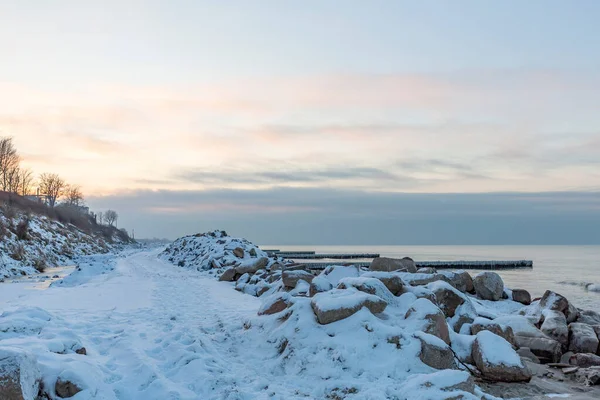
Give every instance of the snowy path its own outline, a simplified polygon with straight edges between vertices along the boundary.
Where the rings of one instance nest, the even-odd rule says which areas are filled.
[[[79,336],[90,357],[98,364],[103,372],[97,392],[76,398],[137,399],[227,399],[290,398],[294,396],[284,376],[267,375],[262,357],[276,357],[275,350],[265,352],[264,339],[259,341],[254,330],[244,330],[244,322],[254,319],[259,305],[259,299],[233,291],[230,285],[157,260],[155,251],[131,255],[118,261],[116,271],[97,277],[83,285],[70,288],[53,288],[43,291],[31,291],[18,297],[8,305],[28,305],[41,307],[63,318],[70,330]],[[263,346],[261,351],[255,346]]]

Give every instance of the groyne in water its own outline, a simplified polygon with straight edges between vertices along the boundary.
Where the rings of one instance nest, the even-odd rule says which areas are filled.
[[[426,267],[433,267],[437,269],[452,269],[475,270],[503,270],[510,269],[533,268],[533,261],[529,260],[518,260],[514,261],[506,260],[499,260],[497,261],[415,261],[417,268]],[[301,265],[305,265],[307,269],[319,270],[331,265],[352,265],[360,267],[369,267],[370,262],[306,262]]]

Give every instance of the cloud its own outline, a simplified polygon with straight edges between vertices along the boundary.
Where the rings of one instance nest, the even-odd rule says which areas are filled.
[[[495,193],[415,194],[308,188],[278,188],[263,190],[136,191],[109,196],[89,198],[89,204],[96,209],[115,208],[121,213],[121,226],[136,230],[138,237],[174,237],[215,229],[223,229],[263,244],[536,244],[600,244],[597,227],[600,222],[600,192]]]

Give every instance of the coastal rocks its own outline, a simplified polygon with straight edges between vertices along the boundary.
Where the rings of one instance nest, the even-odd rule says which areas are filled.
[[[502,326],[493,322],[485,323],[484,324],[481,318],[476,320],[471,326],[471,334],[476,335],[482,331],[488,331],[500,337],[501,337],[513,346],[516,346],[516,342],[514,334],[512,328],[508,326]]]
[[[422,267],[417,269],[416,273],[430,274],[434,274],[438,272],[437,271],[435,268],[431,267]]]
[[[594,329],[589,325],[581,323],[571,323],[568,330],[569,334],[569,350],[575,353],[590,353],[594,354],[598,351],[599,341]]]
[[[495,381],[510,382],[530,382],[532,375],[528,368],[524,365],[519,356],[508,342],[502,338],[488,331],[481,331],[477,335],[473,344],[472,357],[477,367],[485,378]]]
[[[333,287],[337,286],[340,280],[347,277],[357,277],[361,276],[361,272],[359,268],[355,266],[339,266],[329,266],[323,270],[319,276],[325,279],[331,283]]]
[[[269,262],[267,257],[262,257],[254,261],[247,263],[235,267],[235,271],[237,275],[242,275],[248,273],[252,274],[255,273],[261,269],[265,268]]]
[[[28,400],[33,399],[38,395],[40,375],[35,358],[29,354],[19,350],[7,347],[0,347],[0,399],[5,400]]]
[[[381,281],[391,293],[395,296],[400,296],[404,291],[405,282],[397,275],[392,273],[380,272],[368,272],[362,275],[364,277],[370,277],[375,278]]]
[[[473,282],[472,278],[468,272],[464,271],[442,271],[440,274],[446,277],[446,281],[450,283],[456,289],[463,293],[471,293],[474,289]]]
[[[258,315],[270,315],[278,313],[286,309],[291,306],[292,302],[291,296],[287,292],[283,292],[270,296],[264,301],[258,312]]]
[[[395,297],[380,280],[373,278],[358,277],[356,278],[345,278],[340,281],[337,288],[340,289],[345,289],[354,288],[359,291],[370,294],[375,295],[387,302],[388,304],[394,301]]]
[[[316,294],[318,293],[325,292],[330,290],[334,287],[333,286],[330,281],[329,281],[322,276],[320,275],[318,276],[317,276],[311,281],[309,291],[309,296],[312,297]]]
[[[233,253],[236,257],[240,258],[244,258],[244,249],[240,247],[236,247],[233,251]]]
[[[536,364],[540,364],[541,362],[537,356],[528,348],[526,347],[522,347],[517,350],[517,353],[520,357],[525,358]]]
[[[477,295],[484,300],[488,300],[497,301],[501,299],[504,291],[504,284],[501,278],[497,273],[491,272],[483,272],[476,275],[473,279],[473,283],[474,289]]]
[[[371,313],[376,314],[383,312],[388,304],[379,297],[355,290],[334,289],[327,292],[316,294],[311,301],[311,305],[319,323],[323,325],[338,321],[349,317],[357,312],[364,307],[368,309]]]
[[[552,339],[540,337],[528,337],[515,335],[515,342],[519,348],[526,347],[530,349],[542,362],[547,363],[551,362],[556,363],[560,361],[562,354],[562,347],[560,343]]]
[[[425,287],[429,289],[434,293],[437,303],[446,316],[450,318],[454,316],[457,308],[465,302],[464,296],[448,283],[440,281],[432,283]]]
[[[569,359],[569,364],[578,366],[582,368],[587,368],[593,366],[600,366],[600,356],[593,354],[573,354]]]
[[[298,270],[290,271],[284,270],[282,273],[282,280],[285,287],[290,288],[295,288],[299,280],[303,280],[307,282],[307,283],[311,283],[315,276],[308,272],[303,270]]]
[[[427,299],[417,299],[411,306],[405,315],[405,319],[417,319],[423,322],[422,330],[426,333],[435,336],[443,340],[446,344],[450,344],[450,336],[448,327],[443,312],[436,306]]]
[[[236,272],[235,268],[229,268],[225,270],[221,276],[220,275],[219,281],[233,281],[235,280]]]
[[[593,367],[585,368],[581,368],[574,373],[574,379],[579,382],[586,386],[592,386],[600,384],[600,367],[595,366]]]
[[[454,354],[449,346],[439,338],[435,336],[422,332],[417,332],[413,335],[420,341],[421,349],[419,356],[420,360],[425,364],[436,369],[455,369],[456,365],[454,357]]]
[[[543,333],[549,337],[559,342],[565,350],[567,348],[569,340],[569,331],[566,318],[564,314],[558,311],[549,310],[544,313],[544,321],[540,328]]]
[[[584,323],[590,325],[600,325],[600,313],[597,312],[592,310],[579,310],[579,315],[577,321],[577,322]]]
[[[414,262],[411,258],[406,257],[401,259],[395,259],[384,257],[378,257],[373,259],[370,265],[369,269],[372,271],[380,271],[389,272],[393,271],[402,270],[409,272],[416,272],[417,270],[416,266]]]
[[[64,380],[59,378],[55,385],[55,391],[56,395],[60,398],[69,398],[74,396],[78,393],[82,391],[82,389],[78,387],[78,385],[68,380]]]
[[[526,305],[530,305],[531,303],[531,296],[529,292],[523,289],[512,289],[512,300],[520,303]]]
[[[539,303],[539,308],[544,309],[558,311],[566,315],[566,313],[569,307],[569,303],[567,299],[563,296],[550,290],[546,290]]]

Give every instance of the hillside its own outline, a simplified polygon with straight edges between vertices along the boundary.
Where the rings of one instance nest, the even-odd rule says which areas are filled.
[[[0,207],[0,279],[16,275],[26,275],[44,271],[48,267],[69,264],[78,257],[94,254],[105,253],[115,249],[124,244],[131,242],[130,238],[123,232],[115,228],[94,224],[88,216],[69,215],[65,210],[50,210],[45,207],[18,196],[13,195],[10,202],[6,201]]]

